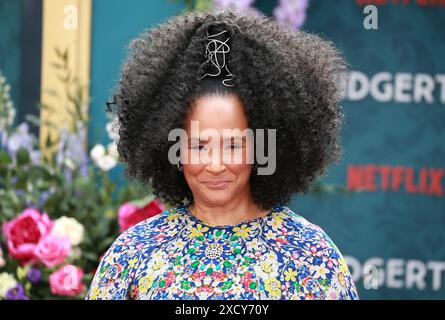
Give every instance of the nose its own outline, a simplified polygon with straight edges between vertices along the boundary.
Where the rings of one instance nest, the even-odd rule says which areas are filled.
[[[209,164],[208,164],[206,168],[207,171],[212,174],[217,175],[225,171],[225,165],[221,163],[217,163],[213,162]]]
[[[225,164],[221,160],[222,154],[218,154],[218,152],[213,152],[211,151],[212,156],[211,154],[209,161],[210,160],[206,167],[207,172],[211,173],[212,174],[217,175],[225,171],[227,169],[226,168]]]

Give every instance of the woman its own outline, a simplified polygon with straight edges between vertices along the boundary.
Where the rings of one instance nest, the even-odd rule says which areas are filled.
[[[292,31],[264,16],[251,16],[229,11],[197,12],[177,16],[140,36],[131,43],[131,53],[123,67],[120,81],[115,92],[119,130],[118,150],[129,177],[152,185],[155,194],[173,206],[169,209],[132,227],[119,236],[103,257],[86,299],[358,299],[357,293],[346,263],[338,249],[321,228],[309,222],[286,206],[293,194],[307,191],[311,181],[318,175],[324,174],[327,166],[340,158],[339,131],[342,119],[336,76],[345,69],[343,60],[332,44],[314,35]],[[173,130],[181,131],[180,142],[171,138]]]

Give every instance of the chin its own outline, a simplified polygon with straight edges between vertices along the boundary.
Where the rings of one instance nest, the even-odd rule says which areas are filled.
[[[218,194],[218,192],[207,192],[206,191],[205,196],[208,200],[208,202],[216,206],[217,205],[221,205],[230,202],[231,198],[232,199],[231,195],[227,194]]]

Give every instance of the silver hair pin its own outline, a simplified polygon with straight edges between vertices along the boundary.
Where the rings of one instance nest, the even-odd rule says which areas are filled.
[[[221,41],[217,39],[213,39],[213,38],[222,34],[228,32],[228,30],[224,30],[214,35],[207,35],[207,39],[210,40],[206,45],[205,55],[207,58],[206,62],[211,62],[219,71],[215,74],[206,73],[201,79],[208,75],[211,76],[216,76],[220,75],[223,68],[228,72],[228,78],[222,81],[223,85],[230,87],[235,86],[232,84],[227,84],[226,81],[230,81],[233,79],[233,75],[229,70],[226,63],[226,58],[225,54],[229,52],[230,48],[227,43],[230,38],[229,36],[225,41]],[[222,54],[222,63],[218,58],[217,54]]]

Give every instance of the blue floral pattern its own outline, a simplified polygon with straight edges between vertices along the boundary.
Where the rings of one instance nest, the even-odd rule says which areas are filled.
[[[132,227],[120,235],[104,255],[88,292],[87,299],[231,299],[263,299],[268,300],[287,299],[358,299],[357,292],[346,263],[336,246],[321,228],[309,222],[286,206],[274,206],[267,216],[230,226],[209,226],[192,215],[185,204],[165,211]]]

